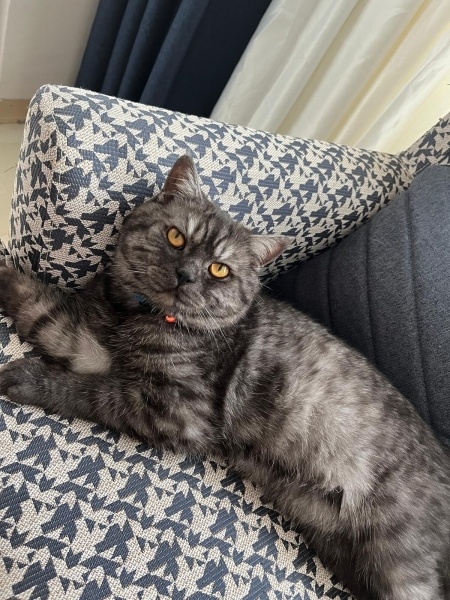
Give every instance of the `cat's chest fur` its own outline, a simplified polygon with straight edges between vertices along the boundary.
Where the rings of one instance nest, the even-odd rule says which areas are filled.
[[[217,421],[212,394],[214,388],[216,357],[209,346],[208,338],[194,336],[176,324],[166,323],[161,315],[145,314],[134,314],[125,318],[113,333],[113,350],[114,360],[121,371],[129,374],[131,380],[138,383],[144,418],[155,433],[167,442],[178,446],[183,445],[200,451],[207,448],[209,443],[217,434]]]
[[[176,324],[166,323],[161,315],[143,313],[145,314],[133,314],[126,317],[112,333],[116,350],[123,365],[133,370],[138,370],[147,377],[153,374],[164,372],[172,380],[184,381],[193,377],[198,369],[208,358],[208,352],[204,340],[190,334]],[[189,372],[185,371],[186,366],[189,366]]]

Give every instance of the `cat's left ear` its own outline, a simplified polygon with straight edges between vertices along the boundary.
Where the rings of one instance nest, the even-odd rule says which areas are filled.
[[[200,183],[193,159],[189,155],[185,155],[176,160],[168,175],[162,191],[170,196],[177,195],[189,198],[198,197],[201,193]]]
[[[251,240],[252,249],[257,258],[258,264],[261,267],[277,258],[283,251],[291,245],[295,238],[291,236],[271,235],[266,234],[264,235],[252,235]]]

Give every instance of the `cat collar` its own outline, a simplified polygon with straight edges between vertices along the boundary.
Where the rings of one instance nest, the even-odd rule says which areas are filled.
[[[134,293],[134,298],[139,305],[140,306],[152,312],[156,312],[155,308],[151,304],[148,299],[143,295],[138,293]],[[176,323],[176,316],[166,314],[164,317],[165,322],[172,324]]]

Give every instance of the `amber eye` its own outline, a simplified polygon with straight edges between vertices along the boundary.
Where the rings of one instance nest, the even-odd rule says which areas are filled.
[[[169,242],[174,248],[178,249],[182,249],[185,245],[185,238],[183,234],[175,227],[171,227],[167,233],[167,238]]]
[[[216,278],[220,278],[222,279],[228,276],[230,272],[230,270],[228,266],[222,263],[214,263],[209,266],[209,271],[212,276]]]

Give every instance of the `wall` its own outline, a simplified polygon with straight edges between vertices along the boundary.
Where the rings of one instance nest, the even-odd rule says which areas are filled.
[[[27,99],[32,97],[38,87],[46,83],[73,85],[79,68],[86,43],[99,0],[0,0],[0,99]]]

